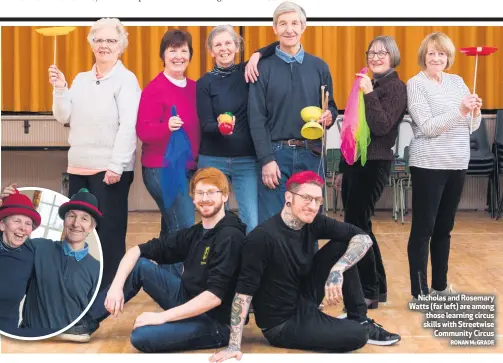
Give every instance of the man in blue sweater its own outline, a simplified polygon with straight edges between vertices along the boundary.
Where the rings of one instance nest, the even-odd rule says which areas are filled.
[[[0,200],[0,319],[0,331],[14,335],[19,335],[18,325],[20,316],[19,311],[21,302],[26,293],[28,282],[33,270],[34,252],[31,244],[27,242],[32,231],[36,229],[41,223],[41,216],[35,209],[29,198],[14,189],[12,194]]]
[[[86,240],[98,224],[103,214],[99,211],[96,197],[85,189],[82,189],[67,202],[61,205],[58,211],[59,216],[64,222],[64,241],[57,241],[41,238],[31,240],[35,252],[34,259],[34,275],[29,284],[23,311],[23,318],[22,327],[30,329],[48,329],[54,332],[61,330],[75,321],[89,305],[98,287],[100,271],[100,262],[89,254],[88,247]]]
[[[332,126],[338,112],[333,97],[331,76],[328,65],[321,59],[305,52],[300,42],[301,36],[306,27],[306,16],[304,10],[293,2],[283,2],[276,9],[273,18],[273,27],[279,41],[275,56],[262,59],[258,66],[260,76],[255,83],[250,84],[248,106],[250,129],[258,159],[261,167],[261,181],[258,188],[259,224],[276,214],[283,208],[286,190],[285,184],[294,172],[306,170],[314,171],[324,177],[323,172],[324,168],[321,164],[321,140],[307,140],[301,136],[301,130],[305,123],[300,116],[301,109],[308,106],[321,106],[321,86],[326,85],[325,90],[329,92],[328,108],[318,122],[328,128]]]

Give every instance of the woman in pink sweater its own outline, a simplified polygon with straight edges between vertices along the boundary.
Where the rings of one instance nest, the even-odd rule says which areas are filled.
[[[196,168],[200,141],[200,129],[196,106],[196,84],[193,80],[186,78],[184,74],[193,54],[192,41],[191,35],[184,31],[176,29],[167,31],[162,38],[160,46],[160,56],[164,65],[164,70],[157,75],[146,87],[142,93],[139,109],[136,128],[138,137],[142,142],[142,173],[145,186],[157,204],[162,214],[161,227],[161,238],[184,228],[192,226],[195,222],[194,207],[191,197],[187,194],[183,195],[178,194],[172,205],[168,209],[164,206],[161,181],[161,174],[163,159],[171,134],[182,127],[185,131],[189,138],[195,162],[189,166],[187,174],[187,184]],[[176,106],[178,116],[171,116],[172,106]],[[181,264],[177,264],[176,271],[181,272]]]

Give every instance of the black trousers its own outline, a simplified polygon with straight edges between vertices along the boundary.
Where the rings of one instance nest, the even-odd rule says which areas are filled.
[[[388,181],[391,168],[391,161],[381,160],[370,160],[362,167],[359,161],[351,166],[348,166],[343,175],[342,188],[342,199],[345,212],[344,221],[360,228],[370,236],[373,242],[372,248],[367,253],[357,264],[364,294],[367,299],[377,300],[380,294],[387,294],[387,288],[386,274],[379,246],[372,230],[372,223],[371,218],[374,212],[376,203],[378,202]]]
[[[264,335],[273,346],[286,348],[312,350],[319,351],[348,352],[361,348],[367,343],[368,335],[366,331],[359,322],[366,320],[367,307],[365,302],[358,275],[358,270],[355,265],[343,274],[343,293],[344,303],[347,309],[348,319],[338,319],[321,312],[318,308],[324,297],[325,293],[324,289],[330,270],[334,265],[344,254],[348,244],[332,240],[317,252],[312,263],[312,268],[307,278],[303,281],[296,314],[288,320],[276,327],[263,331]]]
[[[103,275],[99,291],[111,284],[116,273],[121,260],[126,252],[126,238],[128,218],[128,198],[130,187],[134,178],[134,171],[128,171],[123,173],[119,182],[111,185],[108,185],[103,182],[105,172],[101,172],[97,174],[88,176],[69,174],[69,197],[76,193],[82,188],[87,188],[89,192],[95,195],[98,201],[99,208],[103,215],[101,224],[97,227],[97,231],[101,244],[103,255]]]
[[[428,260],[428,246],[431,254],[432,276],[431,287],[436,290],[444,290],[447,286],[447,278],[451,233],[454,226],[455,217],[462,193],[466,174],[466,170],[436,170],[411,167],[412,187],[412,223],[408,246],[408,254],[412,295],[417,298],[418,294],[428,294],[427,272]]]

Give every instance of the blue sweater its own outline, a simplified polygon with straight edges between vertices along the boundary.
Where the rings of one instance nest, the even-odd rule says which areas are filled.
[[[262,166],[275,159],[271,143],[275,141],[294,139],[302,140],[301,130],[305,123],[299,114],[303,108],[309,106],[316,106],[321,107],[321,86],[326,84],[325,90],[329,92],[329,107],[334,123],[338,112],[333,97],[333,89],[332,80],[328,65],[321,59],[305,52],[302,63],[295,62],[287,63],[277,55],[261,60],[258,66],[259,76],[257,82],[250,84],[248,109],[251,134],[259,162]]]
[[[98,285],[100,269],[100,263],[94,258],[88,254],[79,261],[73,256],[65,255],[62,242],[39,238],[32,240],[35,251],[35,278],[30,282],[25,304],[23,310],[23,324],[29,329],[63,329],[77,319],[89,305]]]
[[[29,279],[33,271],[34,257],[34,252],[29,239],[21,246],[17,248],[12,248],[6,245],[3,241],[3,233],[0,237],[0,330],[9,333],[14,334],[19,322],[19,312],[20,304],[26,292]]]

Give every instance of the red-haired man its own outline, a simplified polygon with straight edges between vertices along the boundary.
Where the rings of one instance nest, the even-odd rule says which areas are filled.
[[[392,345],[400,340],[400,335],[389,333],[367,316],[367,309],[356,265],[372,244],[370,237],[357,227],[334,220],[318,213],[323,200],[322,194],[323,180],[313,171],[304,171],[292,175],[286,184],[285,203],[282,211],[259,226],[247,236],[243,247],[241,271],[236,290],[231,317],[231,336],[228,348],[209,358],[214,362],[234,358],[241,359],[241,341],[244,323],[252,298],[256,322],[269,342],[274,346],[297,349],[345,352],[356,350],[368,343],[378,345]],[[324,298],[328,304],[333,305],[343,301],[347,310],[347,319],[337,319],[317,309]],[[315,253],[313,240],[330,239],[325,246]]]
[[[196,207],[200,213],[202,222],[162,239],[156,238],[132,248],[125,255],[110,287],[100,292],[86,316],[77,327],[66,332],[61,338],[66,340],[87,341],[103,320],[111,314],[118,316],[123,310],[124,304],[136,295],[142,289],[160,305],[164,311],[160,312],[144,312],[136,318],[130,342],[139,350],[145,352],[165,352],[219,347],[225,344],[229,338],[229,322],[232,302],[239,271],[242,244],[246,233],[246,226],[235,214],[225,211],[225,204],[229,195],[229,186],[226,177],[220,170],[213,168],[204,168],[197,171],[190,182],[190,194]],[[173,263],[183,262],[184,270],[181,277],[158,265]]]

